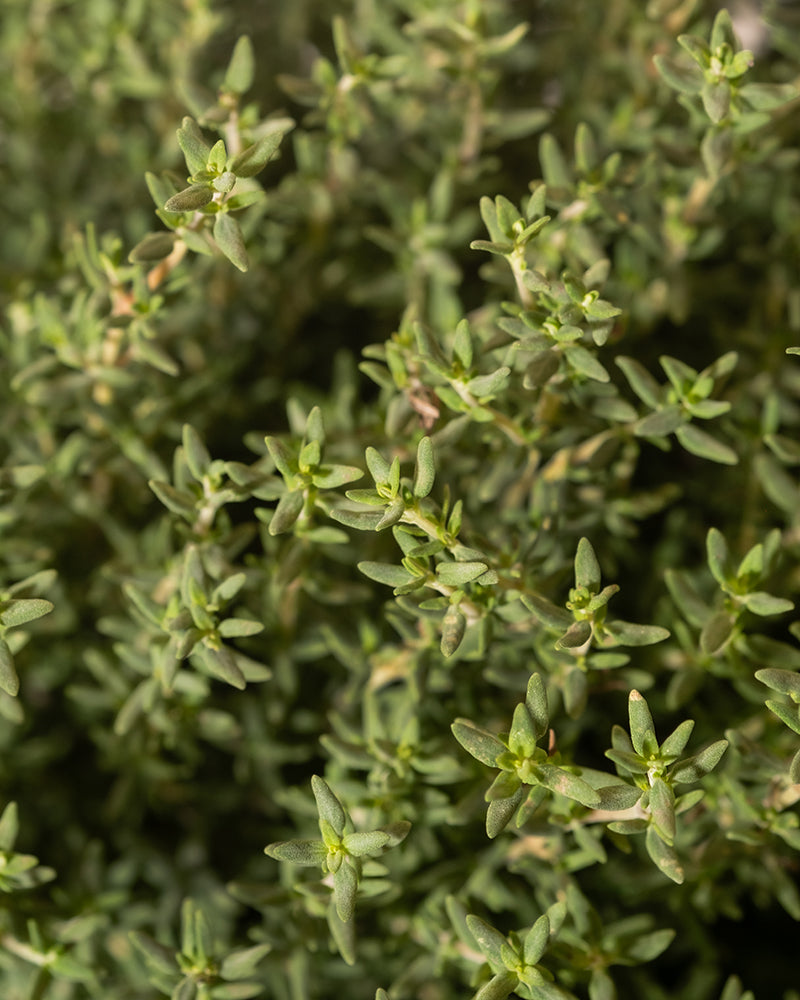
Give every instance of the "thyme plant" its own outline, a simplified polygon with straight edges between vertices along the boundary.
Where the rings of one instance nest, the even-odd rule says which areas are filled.
[[[800,916],[800,619],[800,345],[798,135],[800,23],[792,4],[659,0],[588,4],[567,0],[296,0],[292,3],[7,0],[0,32],[0,152],[7,184],[0,282],[3,435],[0,503],[0,993],[5,1000],[245,1000],[417,1000],[799,999],[790,940]]]

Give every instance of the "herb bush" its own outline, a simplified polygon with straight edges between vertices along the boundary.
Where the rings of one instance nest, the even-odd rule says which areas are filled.
[[[790,941],[799,916],[800,480],[800,349],[797,10],[777,2],[725,11],[706,1],[294,0],[291,4],[6,0],[2,24],[1,153],[6,179],[2,256],[2,572],[0,614],[0,993],[5,1000],[312,998],[575,998],[798,999]]]

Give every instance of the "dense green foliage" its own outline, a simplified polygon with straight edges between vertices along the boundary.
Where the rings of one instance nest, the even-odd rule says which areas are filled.
[[[0,152],[6,195],[0,256],[2,468],[0,482],[0,994],[4,1000],[225,1000],[261,996],[277,1000],[527,1000],[667,1000],[798,1000],[794,955],[784,950],[800,917],[800,477],[800,352],[799,13],[776,0],[723,12],[708,0],[295,0],[284,2],[6,0],[0,25]]]

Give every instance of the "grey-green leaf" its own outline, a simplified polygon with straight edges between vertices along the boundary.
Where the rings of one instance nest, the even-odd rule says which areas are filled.
[[[257,175],[275,155],[284,136],[285,131],[275,131],[266,135],[237,155],[230,164],[230,170],[238,177],[247,178]]]
[[[177,139],[185,158],[189,173],[193,175],[202,171],[206,168],[207,160],[210,148],[206,142],[198,125],[192,118],[184,117],[181,127],[177,131]]]
[[[658,746],[656,739],[652,717],[646,701],[638,691],[632,690],[629,696],[629,718],[631,738],[636,753],[646,758],[655,752]]]
[[[133,263],[147,263],[157,261],[169,256],[175,245],[175,234],[167,231],[148,233],[129,253],[129,261]]]
[[[225,211],[216,216],[213,229],[214,240],[225,256],[242,272],[246,272],[249,267],[249,261],[242,233],[238,221]]]
[[[458,718],[451,726],[451,731],[460,744],[474,757],[483,763],[491,767],[496,766],[497,757],[507,749],[501,741],[487,730],[477,726],[468,720]]]
[[[469,930],[475,939],[481,952],[492,962],[502,966],[502,949],[507,943],[505,936],[481,918],[473,914],[469,914],[465,919]]]
[[[338,916],[344,922],[350,921],[354,914],[358,885],[358,879],[355,869],[346,860],[333,875],[335,905]]]
[[[738,464],[738,456],[734,450],[692,424],[684,424],[676,430],[675,434],[682,446],[688,451],[698,456],[720,464],[733,465]]]
[[[352,855],[356,857],[377,855],[390,842],[389,834],[384,831],[377,830],[373,831],[357,832],[345,835],[343,842],[345,849]]]
[[[440,582],[446,585],[461,586],[474,580],[481,576],[488,570],[488,566],[482,562],[440,562],[436,568],[436,574]]]
[[[346,822],[346,815],[341,803],[324,779],[314,774],[311,780],[312,790],[315,797],[320,818],[326,820],[333,828],[339,837],[343,835]]]
[[[584,537],[579,540],[574,563],[576,587],[584,587],[591,592],[595,592],[600,589],[601,577],[600,567],[593,548],[588,539]]]
[[[12,654],[8,645],[4,639],[0,638],[0,688],[13,697],[17,695],[19,690],[19,679],[16,671]]]
[[[728,746],[728,741],[724,739],[713,743],[693,756],[676,764],[671,772],[671,777],[674,783],[690,783],[698,780],[713,770],[721,760]]]
[[[213,188],[208,183],[196,183],[172,196],[164,205],[165,211],[179,213],[197,210],[211,202],[214,194]]]
[[[274,859],[288,862],[302,866],[320,866],[324,863],[328,852],[324,843],[319,840],[296,840],[273,843],[264,848],[264,852]]]
[[[16,627],[37,619],[51,612],[54,606],[50,601],[36,598],[34,599],[13,599],[7,602],[0,613],[0,625],[7,627]]]
[[[585,781],[564,768],[549,764],[542,764],[538,766],[541,775],[540,782],[547,788],[574,800],[590,808],[597,808],[601,802],[598,792]]]
[[[435,465],[433,447],[430,437],[426,436],[420,440],[417,450],[413,489],[414,497],[423,498],[429,495],[433,486],[435,478]]]
[[[242,95],[248,91],[253,83],[255,68],[255,61],[252,43],[248,36],[243,35],[237,41],[227,68],[223,82],[223,89],[238,95]]]

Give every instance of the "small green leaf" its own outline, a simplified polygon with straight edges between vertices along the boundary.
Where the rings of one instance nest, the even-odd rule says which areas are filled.
[[[593,548],[588,539],[584,537],[579,540],[574,563],[575,577],[575,587],[584,587],[589,591],[593,593],[599,590],[601,582],[601,574],[600,567]]]
[[[270,436],[265,436],[265,442],[269,452],[276,467],[289,486],[293,484],[295,471],[291,453],[284,443],[277,438]]]
[[[632,389],[641,400],[653,410],[658,410],[661,404],[662,396],[662,388],[644,367],[640,363],[629,357],[621,356],[616,359],[616,363],[622,370]]]
[[[791,729],[796,733],[800,734],[800,713],[796,706],[790,706],[771,700],[766,700],[766,707]]]
[[[661,55],[653,56],[653,61],[660,75],[669,86],[681,93],[693,95],[699,93],[703,87],[704,79],[702,70],[695,64]]]
[[[522,602],[536,617],[541,623],[551,628],[561,631],[567,629],[573,623],[573,618],[563,607],[559,607],[548,600],[535,593],[526,593],[521,598]]]
[[[410,821],[400,820],[381,826],[380,831],[388,835],[389,839],[386,844],[387,848],[394,847],[400,844],[407,836],[411,829],[412,825]]]
[[[231,93],[241,95],[247,92],[253,84],[255,68],[255,61],[252,43],[248,36],[244,35],[237,40],[223,80],[223,89]]]
[[[241,590],[245,584],[247,579],[246,574],[242,572],[238,572],[233,574],[222,581],[214,590],[212,596],[212,603],[227,602],[231,601]]]
[[[487,730],[477,726],[468,720],[458,719],[451,724],[451,730],[458,741],[470,754],[481,762],[491,767],[495,767],[498,756],[506,751],[504,744],[495,736]]]
[[[647,758],[654,754],[658,748],[652,717],[646,701],[638,691],[632,690],[629,696],[629,718],[631,739],[636,753],[642,757]]]
[[[200,209],[212,201],[214,192],[212,186],[206,183],[196,183],[172,196],[164,205],[164,210],[168,212],[181,213]]]
[[[598,968],[592,970],[588,991],[589,1000],[617,1000],[618,995],[613,981],[608,973],[604,969]]]
[[[624,646],[636,647],[650,645],[667,639],[670,635],[670,631],[660,626],[636,624],[619,620],[614,620],[604,625],[605,632],[613,639],[615,643]]]
[[[760,616],[768,616],[785,613],[794,609],[794,603],[787,599],[777,597],[760,591],[743,595],[742,600],[748,610]]]
[[[637,819],[617,821],[610,822],[607,827],[610,832],[621,834],[625,836],[635,836],[648,830],[648,823],[646,819]]]
[[[12,852],[18,833],[19,826],[18,817],[18,811],[16,802],[12,801],[6,805],[0,818],[0,851],[8,852]]]
[[[657,776],[652,779],[650,791],[650,808],[651,816],[660,838],[669,844],[673,844],[676,826],[675,821],[675,803],[673,794],[663,779]]]
[[[539,962],[548,944],[550,932],[550,922],[547,914],[543,914],[536,921],[531,929],[525,937],[523,948],[523,957],[525,964],[530,966],[535,965]]]
[[[553,188],[570,188],[572,184],[572,177],[563,153],[555,137],[549,133],[544,133],[541,137],[539,147],[539,157],[543,178],[547,186]]]
[[[701,631],[700,638],[700,645],[703,652],[710,656],[718,654],[728,642],[733,634],[736,624],[735,620],[728,612],[720,611],[706,621]]]
[[[433,486],[435,478],[435,465],[433,447],[430,437],[426,436],[420,440],[417,450],[413,489],[414,497],[423,498],[429,495]]]
[[[199,654],[203,663],[211,673],[218,677],[239,690],[244,690],[246,686],[246,680],[239,666],[233,653],[228,647],[214,648],[202,644],[195,647],[192,653]]]
[[[611,811],[622,811],[634,807],[641,797],[642,791],[637,787],[625,784],[609,785],[601,787],[596,790],[600,798],[600,809]]]
[[[652,860],[665,875],[677,884],[682,884],[685,877],[683,868],[674,849],[660,838],[653,826],[647,828],[646,839],[646,848]]]
[[[129,938],[134,947],[141,953],[147,964],[157,971],[166,975],[173,976],[179,971],[175,956],[174,949],[170,949],[159,943],[149,936],[139,931],[130,931]]]
[[[610,383],[610,375],[603,365],[599,362],[593,353],[583,346],[576,344],[571,344],[564,349],[564,355],[568,363],[580,374],[595,381],[602,383]]]
[[[532,719],[534,730],[534,737],[537,742],[547,733],[549,722],[549,714],[546,690],[541,677],[538,673],[533,673],[529,679],[527,687],[525,704]]]
[[[506,1000],[514,990],[518,983],[518,978],[516,974],[508,971],[503,971],[495,975],[474,994],[472,1000]]]
[[[383,519],[383,513],[379,511],[355,511],[340,507],[331,509],[330,515],[333,519],[346,526],[357,530],[374,531],[378,529],[378,526]]]
[[[735,51],[738,45],[730,13],[727,9],[720,9],[716,15],[713,24],[710,39],[710,49],[715,52],[720,49],[723,45]]]
[[[12,654],[8,645],[4,639],[0,638],[0,688],[8,694],[14,697],[18,694],[19,688],[19,679],[15,667]]]
[[[176,238],[174,233],[163,231],[148,234],[138,242],[130,252],[128,258],[131,263],[148,263],[160,260],[168,256],[174,248]]]
[[[674,432],[686,422],[680,405],[672,405],[649,414],[635,424],[633,429],[636,436],[666,436]]]
[[[448,657],[454,654],[462,642],[466,630],[467,622],[466,618],[456,605],[451,605],[445,614],[442,624],[442,631],[440,648],[443,656]]]
[[[517,705],[514,711],[511,728],[508,739],[509,748],[511,752],[519,757],[530,757],[536,748],[537,736],[533,720],[526,704],[522,703]]]
[[[540,782],[549,789],[576,801],[590,808],[595,808],[599,806],[601,801],[599,794],[585,781],[564,768],[549,764],[541,764],[536,767],[540,773]]]
[[[526,389],[538,388],[548,382],[551,377],[557,373],[560,367],[560,354],[557,349],[548,348],[535,354],[525,369],[524,384]]]
[[[355,949],[355,926],[353,921],[344,921],[340,918],[334,901],[332,901],[327,911],[327,922],[336,946],[345,962],[350,966],[354,965],[356,960]]]
[[[792,783],[796,784],[800,783],[800,750],[798,750],[793,757],[789,767],[789,778]]]
[[[738,457],[733,449],[714,438],[693,424],[684,424],[675,431],[676,437],[682,446],[691,453],[719,464],[734,465],[738,464]]]
[[[405,513],[406,507],[405,501],[402,495],[397,495],[386,508],[376,523],[376,530],[383,530],[396,524],[400,521]]]
[[[305,500],[303,490],[284,492],[277,505],[269,524],[268,531],[271,537],[290,531],[302,512]]]
[[[664,952],[675,938],[676,932],[671,929],[663,929],[641,935],[625,947],[625,955],[639,963],[644,963],[652,961]]]
[[[201,481],[207,473],[212,460],[210,455],[197,432],[190,424],[183,425],[182,440],[183,447],[189,469],[196,480]]]
[[[453,346],[453,353],[465,370],[469,370],[473,362],[473,344],[468,320],[462,319],[458,324],[456,328]]]
[[[51,612],[54,606],[49,600],[37,599],[13,599],[5,603],[0,614],[0,625],[7,627],[16,627],[37,619]]]
[[[693,720],[684,720],[662,743],[660,749],[660,755],[664,758],[678,755],[682,752],[689,740],[695,724]]]
[[[723,535],[718,529],[711,527],[707,533],[706,544],[708,564],[714,577],[721,586],[727,585],[732,573],[729,551]]]
[[[691,57],[701,70],[705,70],[709,67],[711,59],[711,52],[708,45],[705,40],[693,35],[683,34],[677,38],[679,44]]]
[[[500,256],[506,256],[513,251],[513,244],[506,242],[498,243],[494,243],[484,240],[478,239],[470,242],[470,249],[477,250],[482,250]]]
[[[510,369],[504,366],[489,374],[474,377],[466,383],[466,387],[473,396],[478,399],[488,399],[494,397],[500,390],[510,374]]]
[[[214,241],[226,257],[242,272],[246,272],[249,267],[249,261],[242,233],[238,221],[226,212],[220,212],[215,218],[213,230]]]
[[[591,623],[587,620],[581,620],[579,621],[574,621],[563,635],[559,639],[555,644],[555,648],[560,649],[570,649],[579,648],[585,644],[590,638],[592,634],[592,628]]]
[[[677,763],[669,774],[674,783],[690,783],[698,780],[713,770],[721,760],[728,746],[728,741],[723,739],[713,743],[696,754]]]
[[[274,859],[288,862],[302,866],[323,866],[328,853],[326,845],[321,840],[296,840],[273,843],[264,848],[264,852]]]
[[[492,964],[502,965],[502,949],[508,944],[505,936],[481,918],[473,914],[469,914],[466,918],[466,923],[480,950]]]
[[[334,898],[337,914],[344,923],[352,919],[355,909],[358,885],[358,877],[353,866],[345,861],[333,875],[334,891]]]
[[[386,832],[378,830],[366,832],[357,832],[345,835],[343,842],[344,846],[348,853],[356,857],[379,855],[383,848],[389,843],[390,837]]]
[[[343,837],[346,821],[346,816],[343,806],[324,779],[314,774],[311,780],[312,790],[315,797],[320,818],[328,822],[339,837]]]
[[[316,469],[319,464],[321,457],[321,450],[320,443],[314,439],[304,444],[300,451],[298,458],[298,467],[301,472],[306,474]]]
[[[254,635],[258,634],[264,630],[264,625],[260,622],[248,619],[238,618],[227,618],[221,622],[218,628],[219,634],[224,638],[237,638]]]
[[[487,790],[484,797],[487,802],[492,802],[502,800],[509,800],[518,792],[522,784],[521,780],[514,771],[503,770],[495,776],[494,780]]]
[[[235,157],[229,166],[230,171],[238,177],[247,178],[252,177],[259,173],[275,155],[284,137],[286,129],[271,132],[261,138],[255,143],[244,150]]]
[[[480,577],[488,570],[488,566],[482,562],[448,562],[439,562],[436,567],[436,575],[440,582],[449,586],[462,586]]]
[[[510,237],[514,237],[516,224],[523,221],[517,208],[509,199],[502,195],[498,195],[495,199],[495,209],[498,222],[504,235]]]
[[[205,170],[210,147],[206,142],[198,125],[192,118],[184,117],[181,127],[177,131],[178,143],[184,155],[189,173],[193,175]]]
[[[766,668],[756,671],[755,677],[772,690],[788,695],[796,702],[800,702],[800,674],[788,670],[776,668]]]
[[[312,481],[315,486],[321,489],[334,489],[362,478],[364,474],[362,470],[356,467],[341,465],[322,465],[317,468],[312,476]]]
[[[383,563],[364,561],[357,564],[359,570],[370,579],[394,588],[404,586],[416,578],[401,566]]]
[[[171,994],[170,1000],[196,1000],[197,996],[197,984],[194,977],[186,976],[175,986]]]
[[[685,574],[668,568],[664,575],[665,581],[672,598],[688,622],[696,627],[702,627],[708,618],[710,612],[708,606],[702,599],[694,586]]]

